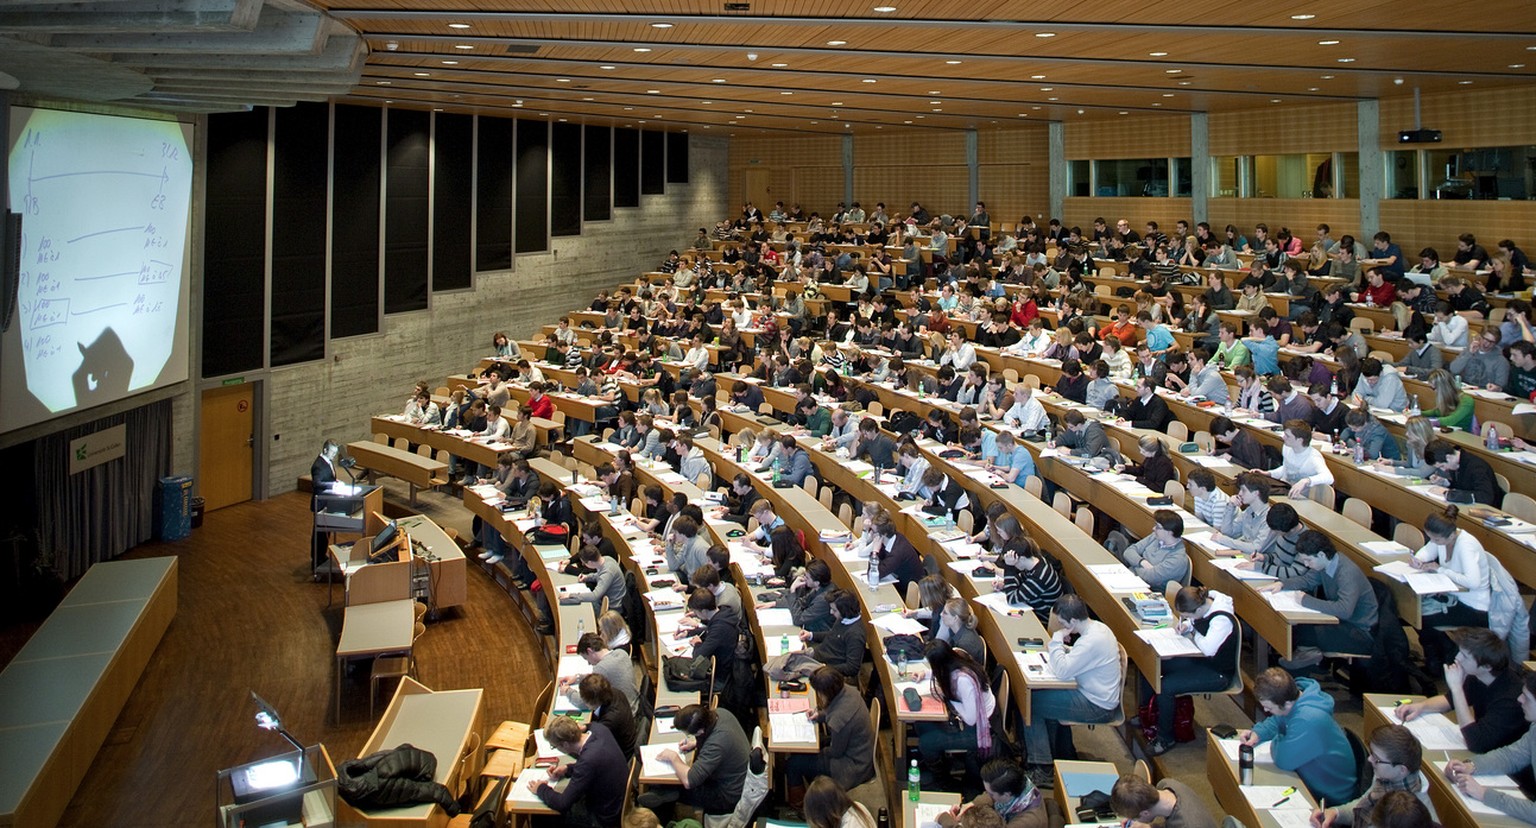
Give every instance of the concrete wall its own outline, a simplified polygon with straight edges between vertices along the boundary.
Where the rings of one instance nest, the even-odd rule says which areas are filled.
[[[432,294],[428,310],[384,316],[381,333],[331,341],[326,361],[276,368],[259,375],[265,379],[267,493],[292,491],[299,476],[306,474],[322,440],[329,438],[344,442],[369,438],[368,423],[371,415],[402,410],[407,394],[418,378],[439,386],[447,375],[471,369],[488,351],[492,332],[502,330],[521,339],[569,310],[587,305],[597,290],[631,280],[663,259],[668,249],[685,247],[693,238],[697,227],[711,225],[728,214],[726,173],[728,140],[694,136],[689,146],[690,184],[668,184],[666,195],[643,195],[639,209],[616,209],[614,220],[584,224],[582,236],[552,239],[549,253],[519,255],[512,270],[477,274],[472,290]],[[195,469],[195,438],[178,440],[176,469]],[[193,434],[182,430],[184,412],[191,412],[194,393],[176,401],[178,434]]]

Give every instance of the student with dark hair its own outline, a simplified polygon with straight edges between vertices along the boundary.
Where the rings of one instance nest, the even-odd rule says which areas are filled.
[[[628,762],[618,742],[604,725],[594,722],[584,730],[574,719],[564,716],[553,716],[544,730],[552,747],[575,758],[571,764],[550,769],[547,782],[542,779],[531,780],[528,787],[547,806],[560,814],[563,824],[595,828],[618,824],[628,788]],[[548,783],[565,778],[570,779],[563,790],[557,790]]]
[[[1370,812],[1368,823],[1372,828],[1439,828],[1439,824],[1435,822],[1433,812],[1420,799],[1406,791],[1388,791]]]
[[[1536,727],[1530,727],[1518,741],[1500,748],[1474,756],[1471,760],[1454,759],[1447,763],[1446,775],[1458,788],[1462,794],[1527,823],[1536,824],[1536,803],[1511,791],[1487,788],[1473,775],[1518,774],[1530,774],[1536,762]],[[1529,725],[1536,721],[1536,671],[1528,671],[1523,676],[1522,689],[1518,698],[1524,721]]]
[[[998,558],[1001,574],[994,582],[994,588],[1005,595],[1010,605],[1027,607],[1033,610],[1042,622],[1048,620],[1050,611],[1064,590],[1060,575],[1041,551],[1037,543],[1025,534],[1016,517],[1006,514],[996,520],[995,530],[1001,544]]]
[[[1121,690],[1124,680],[1120,667],[1119,646],[1112,631],[1103,623],[1090,618],[1087,604],[1077,594],[1065,594],[1057,600],[1048,626],[1051,636],[1047,644],[1048,658],[1053,672],[1059,677],[1077,681],[1076,689],[1051,689],[1035,690],[1032,701],[1032,717],[1025,733],[1030,776],[1037,783],[1050,776],[1053,759],[1053,734],[1063,720],[1087,723],[1110,721],[1119,714]],[[1069,646],[1068,637],[1076,637]]]
[[[892,520],[887,516],[873,524],[872,530],[877,533],[877,544],[873,553],[878,561],[878,572],[881,579],[894,578],[899,594],[905,594],[908,584],[920,580],[925,574],[921,558],[912,543],[900,533]]]
[[[1436,485],[1431,491],[1453,502],[1476,503],[1496,507],[1502,497],[1493,471],[1487,461],[1446,440],[1436,438],[1425,447],[1425,461],[1436,469],[1429,481]]]
[[[633,706],[621,696],[603,674],[594,672],[583,677],[576,686],[581,708],[591,711],[591,723],[607,727],[622,751],[626,760],[634,757],[640,742]]]
[[[979,820],[967,821],[966,816],[978,816],[990,811],[995,816],[994,825],[1004,828],[1046,828],[1050,821],[1044,798],[1020,766],[1010,759],[999,758],[988,761],[980,769],[983,793],[967,805],[958,805],[938,815],[937,822],[941,828],[969,828],[974,824],[979,826],[985,824]]]
[[[1297,561],[1308,570],[1300,576],[1283,579],[1279,584],[1260,587],[1265,592],[1288,591],[1303,607],[1337,618],[1339,623],[1331,625],[1298,624],[1293,628],[1293,657],[1288,661],[1282,659],[1281,665],[1292,671],[1306,669],[1320,662],[1324,652],[1370,655],[1373,648],[1373,638],[1378,617],[1378,607],[1374,592],[1366,576],[1349,557],[1340,555],[1329,538],[1318,530],[1308,530],[1301,535],[1296,547]]]
[[[1510,661],[1508,644],[1487,628],[1460,627],[1449,630],[1449,638],[1455,651],[1454,659],[1444,666],[1447,692],[1397,708],[1398,720],[1407,723],[1425,714],[1453,712],[1468,749],[1476,753],[1484,753],[1518,741],[1526,728],[1520,715],[1519,702],[1523,669]]]
[[[832,617],[830,601],[834,590],[830,568],[826,562],[819,559],[812,559],[790,585],[786,602],[791,613],[791,619],[797,627],[815,632],[828,630],[834,622]]]
[[[924,723],[917,726],[919,755],[923,764],[930,765],[938,761],[946,751],[964,750],[968,772],[979,773],[979,756],[990,756],[993,744],[992,718],[997,701],[988,683],[986,667],[964,651],[954,649],[947,641],[933,640],[927,644],[924,653],[931,670],[931,687],[933,694],[946,704],[958,722],[958,726],[942,723]]]
[[[1153,514],[1154,530],[1144,538],[1124,549],[1120,557],[1133,572],[1157,592],[1164,592],[1171,583],[1185,584],[1189,579],[1191,565],[1183,542],[1184,521],[1181,514],[1170,509],[1159,509]]]
[[[685,735],[676,747],[663,750],[657,758],[672,768],[681,786],[657,786],[640,795],[637,804],[654,810],[678,801],[697,807],[707,816],[732,814],[741,797],[748,768],[749,742],[735,716],[704,705],[692,704],[679,709],[673,718],[674,727]],[[684,759],[683,754],[692,754],[692,761]],[[620,785],[620,791],[627,790],[627,783]]]
[[[1451,504],[1444,512],[1430,515],[1423,523],[1427,542],[1410,561],[1417,569],[1442,573],[1460,588],[1451,601],[1444,596],[1425,596],[1421,609],[1425,623],[1420,635],[1427,667],[1446,664],[1452,654],[1442,627],[1488,627],[1491,602],[1491,574],[1485,549],[1477,538],[1459,527],[1457,520],[1459,509]]]
[[[1252,746],[1271,741],[1274,763],[1280,770],[1296,772],[1314,797],[1337,802],[1347,802],[1352,796],[1358,776],[1351,747],[1335,716],[1333,699],[1312,678],[1295,678],[1283,668],[1273,667],[1262,672],[1255,680],[1253,694],[1267,717],[1238,735],[1242,744]]]
[[[800,634],[800,639],[810,645],[812,654],[822,664],[832,667],[845,676],[857,679],[866,649],[866,633],[857,596],[851,592],[835,590],[830,600],[831,625],[824,631],[803,630]]]
[[[1388,797],[1394,794],[1406,794],[1426,808],[1430,807],[1427,778],[1421,773],[1423,749],[1419,741],[1409,729],[1400,725],[1385,725],[1370,733],[1367,761],[1373,772],[1372,786],[1359,799],[1313,811],[1312,824],[1321,828],[1382,827],[1382,823],[1375,821],[1373,811]]]
[[[714,691],[720,690],[729,678],[730,672],[729,666],[734,658],[741,620],[734,608],[720,606],[713,592],[708,589],[700,588],[692,591],[687,602],[687,610],[702,623],[702,631],[688,639],[694,658],[713,658],[715,662],[715,674]]]
[[[1174,734],[1176,705],[1178,696],[1194,693],[1225,690],[1237,674],[1240,635],[1232,599],[1225,594],[1203,587],[1185,586],[1175,595],[1173,608],[1180,619],[1174,628],[1177,633],[1190,639],[1200,651],[1202,658],[1169,658],[1163,660],[1161,688],[1156,694],[1144,677],[1139,679],[1140,698],[1144,701],[1155,698],[1157,713],[1157,738],[1148,745],[1149,755],[1160,755],[1175,746]]]
[[[843,674],[831,666],[823,665],[810,674],[809,683],[815,695],[815,706],[807,716],[825,729],[825,737],[820,744],[820,752],[812,754],[800,753],[791,754],[785,763],[789,805],[797,808],[805,797],[805,785],[817,776],[828,776],[845,789],[850,790],[876,777],[872,759],[875,735],[870,729],[869,713],[856,686],[849,686]]]

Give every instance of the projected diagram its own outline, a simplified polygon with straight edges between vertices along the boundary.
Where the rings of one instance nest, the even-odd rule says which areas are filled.
[[[192,163],[186,137],[179,124],[34,109],[14,133],[9,165],[11,209],[24,214],[17,319],[26,389],[51,414],[112,400],[155,385],[165,371],[185,375],[185,351],[179,335]],[[13,410],[7,420],[32,418]]]

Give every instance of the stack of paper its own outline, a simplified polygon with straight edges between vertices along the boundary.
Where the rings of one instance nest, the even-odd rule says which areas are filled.
[[[1192,640],[1178,633],[1172,628],[1165,627],[1151,630],[1136,630],[1136,635],[1151,644],[1161,658],[1187,656],[1199,656],[1203,654]]]
[[[1486,788],[1502,789],[1511,796],[1518,798],[1523,796],[1517,791],[1518,785],[1514,780],[1506,775],[1482,774],[1476,774],[1472,777]],[[1462,802],[1472,813],[1487,815],[1502,815],[1503,812],[1458,792]],[[1438,774],[1443,775],[1447,762],[1432,762]]]
[[[1108,590],[1112,592],[1137,591],[1145,591],[1148,587],[1145,581],[1138,577],[1122,564],[1094,564],[1088,566],[1089,571]]]
[[[655,778],[675,776],[675,772],[670,764],[657,758],[663,751],[677,748],[672,744],[652,744],[648,745],[641,745],[639,749],[642,759],[642,777]]]
[[[817,738],[815,724],[808,719],[805,713],[775,713],[769,712],[769,722],[773,740],[777,743],[815,743]]]
[[[1273,764],[1272,742],[1264,742],[1254,747],[1254,760],[1256,765]],[[1229,759],[1235,761],[1239,759],[1240,742],[1236,739],[1223,739],[1217,741]]]
[[[1446,575],[1438,572],[1426,572],[1415,569],[1405,560],[1399,560],[1376,566],[1375,570],[1400,582],[1408,584],[1417,595],[1437,594],[1459,591],[1460,587]]]
[[[1053,681],[1059,680],[1049,665],[1047,652],[1016,652],[1015,656],[1023,670],[1026,679]]]
[[[1254,785],[1240,787],[1245,797],[1256,810],[1301,810],[1305,815],[1310,813],[1312,805],[1306,798],[1293,788],[1276,785]]]
[[[951,806],[940,803],[934,803],[918,802],[913,805],[914,818],[917,828],[937,828],[939,816],[948,812]]]
[[[794,622],[789,608],[776,608],[757,610],[757,615],[760,627],[779,626],[793,626]]]
[[[1001,613],[1006,614],[1016,608],[1011,606],[1005,594],[1001,592],[992,592],[973,599],[975,603]]]
[[[509,805],[526,807],[541,804],[541,800],[529,787],[532,782],[548,782],[548,773],[545,769],[533,766],[529,766],[520,773],[515,781],[508,787],[506,800]],[[562,790],[569,780],[562,780],[553,786],[558,790]]]
[[[1275,581],[1274,577],[1258,569],[1250,568],[1243,568],[1242,565],[1250,562],[1237,558],[1220,558],[1212,561],[1213,566],[1226,572],[1238,580],[1247,581]]]
[[[1310,611],[1299,602],[1288,590],[1264,594],[1267,600],[1276,611],[1282,613],[1305,613]]]
[[[1423,748],[1430,750],[1446,750],[1465,749],[1466,744],[1460,728],[1452,721],[1441,713],[1422,715],[1404,724],[1419,740]],[[1391,721],[1396,721],[1396,710],[1391,708],[1381,708],[1381,712]]]
[[[764,643],[764,654],[768,658],[784,654],[783,645],[786,637],[782,635],[777,636],[768,635]],[[796,635],[787,635],[788,652],[797,652],[805,649],[805,643]]]
[[[904,617],[899,613],[890,613],[885,615],[874,618],[871,623],[875,626],[888,631],[892,634],[907,634],[920,635],[927,630],[927,626],[918,620]]]

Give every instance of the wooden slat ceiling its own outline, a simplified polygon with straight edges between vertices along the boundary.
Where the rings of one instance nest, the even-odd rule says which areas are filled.
[[[1132,113],[1226,111],[1364,99],[1536,83],[1536,4],[1528,0],[1488,0],[1462,14],[1428,0],[1290,0],[1274,5],[1207,0],[1155,5],[1141,0],[1107,0],[1098,3],[980,0],[965,5],[935,0],[758,0],[745,4],[698,0],[578,0],[560,3],[513,0],[319,0],[318,5],[360,32],[372,49],[361,83],[345,101],[546,117],[584,123],[666,126],[737,133],[758,131],[863,132],[910,125],[943,129],[978,128],[1020,120],[1106,120]],[[886,1],[895,11],[875,11]]]

